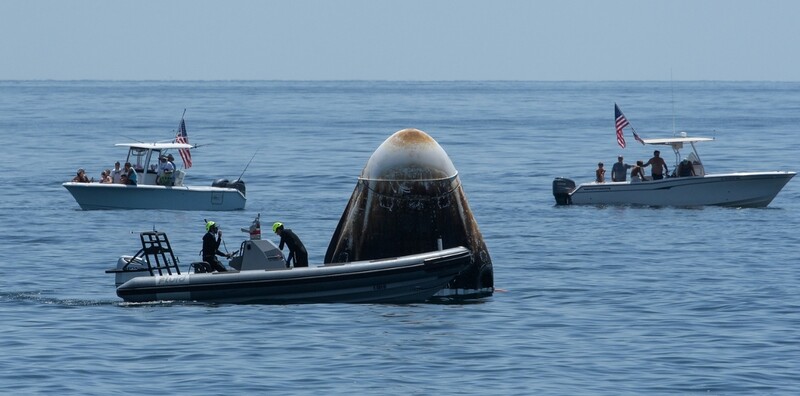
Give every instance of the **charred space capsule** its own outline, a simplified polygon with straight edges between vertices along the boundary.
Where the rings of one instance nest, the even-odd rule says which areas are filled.
[[[370,157],[359,178],[356,186],[333,235],[325,256],[325,263],[335,263],[393,257],[464,245],[472,252],[472,264],[437,295],[475,297],[489,295],[494,292],[492,261],[469,206],[457,172],[450,158],[438,143],[425,132],[415,129],[405,129],[395,133],[383,142]]]

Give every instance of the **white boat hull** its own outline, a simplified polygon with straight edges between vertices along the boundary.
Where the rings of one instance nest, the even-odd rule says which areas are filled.
[[[207,187],[201,186],[174,186],[144,185],[134,186],[117,184],[83,183],[68,182],[62,184],[72,195],[83,210],[142,209],[190,210],[207,211],[227,211],[244,209],[246,201],[245,194],[234,188]]]
[[[653,206],[712,206],[749,207],[766,207],[797,172],[776,171],[774,172],[757,172],[722,174],[688,177],[669,178],[655,181],[633,182],[588,183],[582,184],[569,194],[569,203],[574,204],[642,205]]]

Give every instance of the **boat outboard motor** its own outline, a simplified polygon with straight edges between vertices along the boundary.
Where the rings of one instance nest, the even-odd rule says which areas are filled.
[[[237,181],[232,182],[227,179],[223,178],[215,180],[212,184],[212,187],[225,188],[232,188],[236,189],[242,193],[242,195],[245,195],[245,183],[240,179],[235,180]]]
[[[228,187],[237,189],[237,190],[241,192],[242,195],[245,195],[246,193],[245,183],[240,179],[237,179],[236,181],[228,183]]]
[[[222,178],[223,179],[218,179],[212,182],[212,187],[226,188],[228,187],[230,182],[229,181],[228,179]]]
[[[107,270],[106,273],[115,273],[115,287],[118,287],[131,279],[142,276],[150,276],[150,271],[146,262],[141,256],[135,255],[137,256],[123,256],[118,259],[116,268]]]
[[[575,189],[576,185],[574,181],[570,179],[558,177],[554,179],[553,184],[553,194],[556,200],[556,205],[568,205],[572,203],[571,199],[570,194]]]

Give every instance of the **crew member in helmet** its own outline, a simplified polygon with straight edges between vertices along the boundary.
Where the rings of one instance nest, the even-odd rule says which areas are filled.
[[[211,265],[212,269],[221,272],[227,271],[226,267],[220,263],[216,256],[219,255],[230,259],[230,255],[220,251],[219,247],[222,241],[222,233],[214,221],[208,221],[206,224],[206,233],[203,237],[202,257],[204,262],[206,262]]]
[[[290,229],[285,229],[281,222],[275,222],[272,228],[274,233],[280,236],[279,250],[282,250],[285,243],[289,250],[289,254],[287,260],[287,265],[289,265],[294,258],[294,267],[308,267],[308,255],[306,249],[298,236]]]

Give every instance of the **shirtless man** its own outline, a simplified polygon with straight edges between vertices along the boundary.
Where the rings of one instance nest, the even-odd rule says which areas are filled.
[[[669,171],[664,159],[660,157],[660,151],[655,150],[652,158],[648,160],[649,161],[642,166],[646,167],[651,165],[653,166],[651,170],[652,180],[658,180],[663,179],[665,171],[667,174]]]

